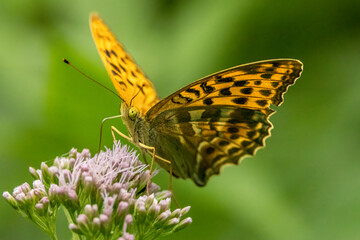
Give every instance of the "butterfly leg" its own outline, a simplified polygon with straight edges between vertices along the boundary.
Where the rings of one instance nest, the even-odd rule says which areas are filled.
[[[119,131],[116,127],[112,126],[111,127],[111,131],[113,138],[114,141],[116,141],[115,132],[123,138],[127,139],[128,141],[133,143],[133,139],[130,137]]]
[[[149,195],[149,188],[151,180],[151,175],[153,171],[153,167],[155,159],[156,158],[168,164],[169,164],[169,171],[170,175],[169,184],[169,189],[172,193],[173,194],[172,177],[172,165],[171,161],[165,159],[155,154],[155,147],[152,147],[139,143],[139,145],[142,151],[146,164],[147,164],[145,157],[146,156],[145,153],[144,149],[152,151],[152,159],[150,169],[149,177],[147,183],[147,195]],[[119,131],[116,127],[112,126],[111,127],[111,131],[114,141],[116,141],[115,132],[121,136],[122,137],[133,143],[133,139]],[[174,195],[172,195],[173,199],[174,199],[177,206],[180,206],[176,199]]]
[[[149,187],[151,178],[152,170],[153,172],[153,167],[155,159],[156,158],[168,164],[169,164],[170,179],[169,184],[169,189],[172,193],[172,166],[171,161],[165,159],[155,154],[155,148],[153,147],[148,146],[141,143],[139,143],[139,146],[144,149],[150,150],[152,153],[152,159],[151,163],[150,170],[149,178],[147,184],[147,193],[149,196]]]
[[[121,115],[118,115],[109,117],[103,119],[101,124],[100,127],[100,131],[99,146],[98,151],[99,153],[101,149],[102,135],[103,126],[105,122],[106,121],[112,119],[118,118],[122,116]]]
[[[122,137],[133,143],[133,139],[120,132],[116,127],[112,126],[111,127],[111,131],[113,138],[114,141],[116,141],[115,132],[121,136]],[[143,157],[144,162],[148,165],[148,163],[146,159],[146,152],[142,149],[141,149]]]

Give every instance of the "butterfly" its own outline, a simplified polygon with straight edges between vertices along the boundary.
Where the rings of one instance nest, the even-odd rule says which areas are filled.
[[[300,61],[293,59],[280,59],[260,61],[230,68],[205,77],[177,91],[164,99],[160,99],[155,90],[152,83],[141,70],[97,14],[92,14],[89,19],[93,37],[99,53],[114,86],[122,101],[120,110],[123,122],[127,127],[131,140],[139,146],[149,146],[153,148],[156,155],[171,162],[171,166],[164,161],[156,159],[157,163],[176,177],[185,179],[190,178],[199,186],[204,186],[212,175],[219,174],[222,167],[227,164],[238,164],[246,155],[254,155],[257,150],[264,146],[264,140],[269,137],[272,125],[268,118],[275,111],[269,108],[270,104],[279,105],[283,102],[283,96],[287,89],[300,77],[303,66]],[[145,150],[150,153],[149,149]]]

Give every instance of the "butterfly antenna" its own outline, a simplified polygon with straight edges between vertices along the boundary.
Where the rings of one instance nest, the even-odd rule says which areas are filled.
[[[134,97],[132,97],[131,101],[130,99],[130,108],[132,105],[133,98],[134,100],[135,98],[140,92],[141,89],[139,89],[139,90],[134,96]]]
[[[100,83],[90,77],[81,71],[76,67],[70,63],[67,59],[63,58],[63,62],[71,66],[72,67],[80,73],[92,81],[106,89],[112,93],[117,97],[121,99],[119,95],[112,90]]]

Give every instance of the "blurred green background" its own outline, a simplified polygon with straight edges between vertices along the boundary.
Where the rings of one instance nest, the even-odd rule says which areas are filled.
[[[41,161],[49,160],[68,151],[71,147],[88,148],[95,154],[98,144],[100,123],[103,118],[119,114],[119,100],[61,62],[64,56],[89,75],[108,86],[112,85],[93,43],[88,24],[89,13],[96,10],[157,87],[158,94],[163,97],[201,77],[229,67],[254,61],[277,58],[296,58],[304,63],[303,75],[286,95],[284,103],[271,118],[275,127],[266,147],[251,159],[247,159],[239,166],[226,167],[220,176],[213,177],[205,188],[198,188],[189,180],[175,180],[174,185],[176,195],[182,206],[192,205],[189,215],[193,217],[193,224],[185,230],[164,239],[220,239],[279,240],[360,239],[360,43],[360,0],[327,1],[323,0],[282,1],[222,0],[142,0],[70,1],[0,1],[0,191],[11,191],[16,186],[32,179],[28,173],[28,166],[39,167]],[[46,235],[12,209],[6,202],[0,203],[0,239],[48,239]],[[164,188],[168,187],[168,174],[163,171],[154,180]],[[62,240],[70,238],[62,219],[57,227]],[[110,130],[104,136],[104,144],[111,146]],[[124,130],[121,121],[115,120],[111,123]]]

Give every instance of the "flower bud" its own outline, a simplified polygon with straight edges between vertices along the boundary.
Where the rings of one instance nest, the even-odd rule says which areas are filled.
[[[180,209],[176,209],[171,213],[170,218],[179,218],[181,215],[181,210]]]
[[[157,184],[153,183],[150,183],[150,185],[148,189],[149,193],[149,194],[156,193],[160,190],[160,188]],[[155,197],[158,199],[156,196]]]
[[[172,194],[172,192],[168,190],[164,190],[165,191],[158,192],[155,196],[157,197],[155,198],[159,200],[164,199],[171,198]]]
[[[76,162],[75,158],[70,158],[69,161],[69,169],[71,169],[72,170]]]
[[[42,162],[41,165],[41,171],[43,178],[45,182],[50,183],[51,179],[51,176],[49,172],[49,168],[45,162]]]
[[[68,184],[71,183],[72,178],[71,173],[71,171],[67,169],[63,169],[61,172],[61,176],[63,177],[64,183]]]
[[[35,168],[31,167],[29,167],[29,171],[32,176],[36,179],[40,179],[40,176],[38,172],[37,172]]]
[[[65,207],[72,209],[73,211],[77,209],[80,205],[78,197],[75,190],[71,189],[67,189],[67,192],[66,192],[68,199],[64,199],[66,202],[64,202],[62,203],[66,206]],[[69,200],[70,201],[67,201],[65,200]]]
[[[77,149],[76,148],[72,148],[69,153],[69,157],[72,158],[76,158],[77,153]]]
[[[24,193],[20,193],[18,194],[14,197],[17,202],[19,207],[22,209],[26,208],[29,202],[29,200],[27,199],[25,194]]]
[[[90,219],[92,219],[99,216],[98,206],[96,204],[92,205],[88,204],[84,207],[84,214]]]
[[[83,180],[84,191],[86,195],[91,195],[96,190],[96,186],[95,182],[91,176],[84,176],[82,182]]]
[[[127,230],[129,224],[130,225],[133,221],[132,215],[128,214],[128,216],[127,214],[124,220],[123,227],[123,232],[124,234]]]
[[[33,182],[33,188],[36,189],[41,189],[45,191],[45,189],[43,184],[40,180],[36,180],[34,181]]]
[[[55,166],[52,166],[48,168],[49,177],[49,181],[53,183],[58,183],[59,169],[59,168]]]
[[[171,200],[170,198],[168,198],[161,200],[159,203],[160,209],[161,207],[161,212],[168,210],[170,208]]]
[[[41,203],[36,203],[35,205],[35,209],[38,214],[38,215],[43,216],[45,215],[47,208]]]
[[[118,205],[115,216],[115,219],[116,223],[119,223],[129,211],[129,206],[128,202],[121,201]]]
[[[99,218],[101,223],[101,232],[106,235],[109,233],[111,226],[111,220],[108,216],[104,214],[100,214]]]
[[[180,221],[179,218],[171,218],[170,220],[166,222],[165,227],[167,229],[175,227]]]
[[[104,214],[105,214],[110,217],[112,216],[114,203],[115,203],[115,199],[112,197],[108,197],[104,199],[103,215]]]
[[[83,234],[81,230],[80,230],[78,226],[73,223],[70,223],[69,225],[69,229],[73,232],[80,235]]]
[[[18,194],[23,193],[21,186],[18,186],[14,188],[13,193],[12,192],[13,197],[16,197]]]
[[[84,214],[79,214],[77,218],[76,219],[78,228],[83,232],[83,234],[87,235],[88,234],[90,229],[89,228],[89,221],[88,217]]]
[[[120,193],[118,198],[119,198],[120,201],[127,201],[131,196],[131,194],[124,189],[120,189]]]
[[[181,216],[182,216],[188,213],[191,207],[192,206],[188,206],[181,209]]]
[[[192,223],[192,218],[190,217],[183,219],[175,228],[174,232],[176,232],[181,230],[188,226],[188,225]]]
[[[170,210],[166,210],[168,211],[163,212],[156,218],[155,223],[155,224],[159,226],[160,225],[161,225],[166,222],[171,214]]]
[[[100,231],[101,226],[101,222],[99,217],[95,217],[92,221],[93,230],[97,232],[98,231]]]
[[[84,159],[92,157],[91,156],[91,154],[89,149],[83,149],[81,153],[81,157],[85,158]]]
[[[127,224],[131,224],[133,221],[133,219],[131,215],[130,214],[126,215],[125,220],[125,221]]]
[[[148,217],[149,219],[153,219],[155,218],[159,215],[161,207],[160,209],[160,206],[158,204],[155,204],[151,205],[148,211]]]
[[[16,210],[18,210],[19,207],[18,206],[17,202],[13,196],[8,192],[7,191],[3,193],[3,196],[8,203]]]
[[[130,234],[126,232],[124,232],[122,237],[118,238],[118,240],[134,240],[135,238],[133,234]]]
[[[53,184],[51,184],[49,188],[48,195],[50,202],[51,207],[53,207],[59,204],[60,204],[59,199],[57,194],[58,190],[59,187],[57,185]]]
[[[30,185],[28,185],[30,184],[26,182],[24,183],[20,186],[23,193],[25,193],[25,194],[31,191],[32,190]]]
[[[147,197],[145,200],[145,206],[147,210],[152,204],[153,204],[155,199],[154,198],[154,194],[152,194],[148,196]]]

